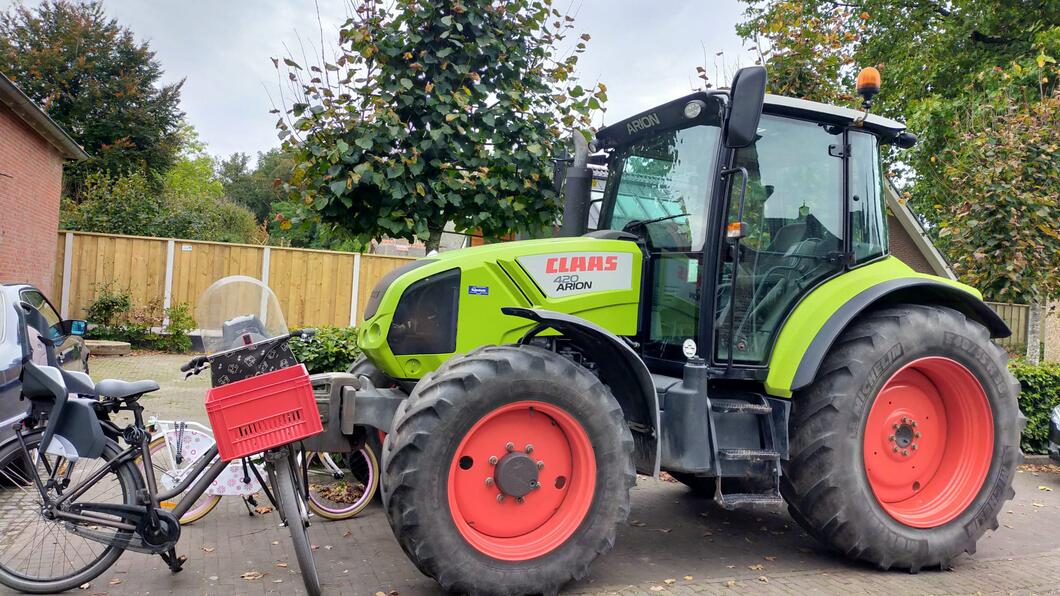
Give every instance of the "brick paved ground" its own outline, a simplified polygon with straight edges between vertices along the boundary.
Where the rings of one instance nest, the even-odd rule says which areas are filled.
[[[914,575],[901,572],[883,572],[830,555],[798,528],[784,512],[727,512],[691,495],[681,485],[642,478],[633,492],[631,522],[620,531],[615,550],[595,563],[590,578],[568,588],[570,593],[673,594],[801,594],[808,593],[885,594],[920,593],[943,594],[1060,594],[1060,475],[1023,471],[1016,476],[1017,499],[1005,507],[999,531],[987,534],[980,542],[977,555],[958,558],[952,571],[929,571]],[[250,517],[239,499],[228,498],[204,520],[185,528],[180,546],[189,559],[184,573],[170,574],[159,558],[129,552],[84,592],[94,594],[302,594],[300,578],[286,564],[296,567],[286,533],[273,514]],[[381,508],[376,503],[355,520],[344,522],[317,522],[309,529],[326,594],[372,595],[395,590],[402,595],[438,594],[437,587],[409,563],[392,536]],[[131,358],[92,361],[93,375],[151,376],[178,367],[182,360],[171,357]],[[197,396],[186,384],[183,391],[145,400],[145,405],[164,417],[187,416],[203,420],[200,383]],[[239,576],[249,570],[265,573],[261,579],[246,581]]]

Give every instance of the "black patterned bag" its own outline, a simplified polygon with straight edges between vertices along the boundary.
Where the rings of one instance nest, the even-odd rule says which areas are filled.
[[[261,344],[250,345],[210,356],[212,386],[216,387],[292,366],[299,364],[286,341],[278,343],[273,341],[268,341]]]

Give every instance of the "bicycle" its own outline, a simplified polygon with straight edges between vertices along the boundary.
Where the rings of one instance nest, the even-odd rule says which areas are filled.
[[[366,446],[352,453],[328,453],[306,452],[303,465],[306,469],[308,490],[308,505],[312,513],[329,520],[345,520],[356,516],[370,503],[378,489],[378,464],[375,454]],[[194,465],[215,442],[211,430],[206,426],[192,421],[169,421],[150,419],[147,427],[156,435],[149,445],[158,481],[167,489],[171,489],[190,473]],[[260,474],[262,462],[243,459],[231,462],[228,466],[180,520],[181,525],[187,525],[203,518],[215,508],[222,496],[238,496],[242,498],[250,515],[254,515],[257,504],[254,495],[261,490],[260,484],[250,470],[250,466],[257,466]],[[162,508],[174,508],[176,501],[161,501]]]
[[[173,572],[179,572],[187,558],[177,555],[181,519],[234,458],[246,456],[225,445],[232,457],[219,457],[221,444],[213,444],[172,489],[158,490],[151,458],[151,436],[145,427],[140,397],[159,388],[154,381],[103,380],[95,386],[99,400],[70,396],[59,369],[35,364],[23,353],[22,396],[30,403],[25,416],[14,424],[15,440],[0,446],[0,584],[29,593],[52,593],[72,589],[94,579],[109,568],[126,550],[159,555]],[[267,444],[262,449],[268,483],[261,478],[255,465],[249,467],[290,532],[306,589],[312,595],[321,591],[308,534],[309,514],[304,495],[305,487],[293,442],[321,430],[305,368],[295,362],[286,343],[292,335],[268,329],[256,316],[222,319],[226,350],[212,350],[181,368],[193,375],[210,365],[215,387],[207,397],[208,414],[217,388],[237,391],[249,377],[251,386],[272,383],[273,393],[287,409],[280,417],[299,422],[283,427],[281,435],[290,439],[280,444]],[[281,362],[260,367],[244,377],[219,370],[231,367],[232,357],[248,360],[250,354],[282,354]],[[293,390],[304,386],[313,415],[288,407]],[[122,429],[109,418],[111,414],[131,411],[134,421]],[[269,437],[246,425],[242,428],[254,447]],[[262,286],[261,311],[266,312],[266,298],[276,298],[260,281],[244,278]],[[170,510],[160,503],[181,496]],[[200,322],[209,320],[209,313],[199,316]],[[135,465],[140,460],[144,473]]]

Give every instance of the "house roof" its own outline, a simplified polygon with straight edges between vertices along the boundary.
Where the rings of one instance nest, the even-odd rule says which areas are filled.
[[[49,117],[47,113],[22,92],[16,84],[0,71],[0,102],[6,105],[29,126],[52,145],[67,159],[80,161],[89,157],[82,147],[57,123]]]
[[[917,218],[901,198],[897,190],[888,179],[884,184],[885,188],[884,193],[887,206],[931,267],[935,275],[953,280],[957,278],[948,261],[933,244]]]

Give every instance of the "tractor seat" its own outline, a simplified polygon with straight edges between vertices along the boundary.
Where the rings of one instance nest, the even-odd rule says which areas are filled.
[[[117,379],[106,379],[96,384],[95,388],[98,394],[103,397],[107,397],[129,401],[134,401],[144,394],[150,392],[159,390],[159,385],[154,380],[143,380],[130,382]]]

